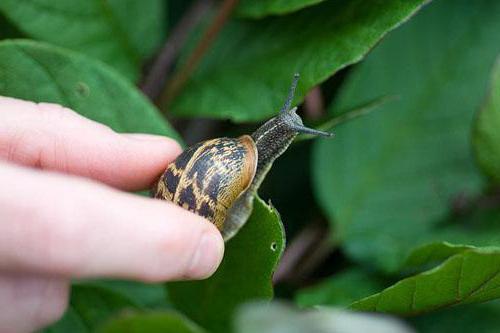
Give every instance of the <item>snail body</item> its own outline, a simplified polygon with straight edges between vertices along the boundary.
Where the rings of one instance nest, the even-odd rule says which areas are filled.
[[[288,147],[299,133],[327,136],[332,134],[304,127],[301,119],[296,113],[296,108],[290,108],[298,78],[296,73],[288,98],[279,115],[269,120],[250,135],[244,135],[237,138],[218,138],[198,143],[188,148],[171,163],[158,181],[153,191],[155,198],[167,200],[206,218],[217,226],[226,241],[233,237],[249,218],[252,210],[254,196],[276,158],[280,156]]]

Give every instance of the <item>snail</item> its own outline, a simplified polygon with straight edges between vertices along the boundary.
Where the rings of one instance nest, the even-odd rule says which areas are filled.
[[[323,136],[329,136],[333,134],[305,127],[300,117],[296,113],[297,107],[290,109],[299,76],[295,73],[287,99],[279,114],[266,122],[253,133],[235,138],[222,137],[201,142],[189,147],[174,160],[160,177],[152,191],[155,198],[167,200],[208,219],[220,230],[225,241],[231,239],[246,222],[251,214],[254,195],[274,162],[288,147],[299,133],[303,133]]]

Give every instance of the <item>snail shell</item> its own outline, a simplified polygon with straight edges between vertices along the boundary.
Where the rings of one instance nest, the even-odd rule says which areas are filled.
[[[258,154],[254,141],[248,134],[237,138],[218,138],[199,143],[187,149],[172,163],[168,167],[158,182],[155,195],[156,198],[168,200],[186,209],[206,218],[217,226],[218,230],[224,230],[224,224],[229,210],[238,197],[247,190],[254,178],[257,166]]]

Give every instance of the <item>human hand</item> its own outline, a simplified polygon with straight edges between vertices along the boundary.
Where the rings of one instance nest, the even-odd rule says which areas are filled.
[[[151,135],[119,134],[104,126],[84,118],[72,111],[53,104],[36,104],[0,96],[0,310],[0,332],[28,332],[44,326],[58,319],[66,309],[70,278],[107,277],[129,278],[150,282],[181,279],[194,279],[205,278],[213,273],[222,259],[224,244],[221,236],[213,224],[175,205],[122,192],[147,188],[153,181],[180,152],[180,147],[171,139]]]

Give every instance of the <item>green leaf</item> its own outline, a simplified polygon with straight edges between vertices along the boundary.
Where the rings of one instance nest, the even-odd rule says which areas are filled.
[[[112,319],[100,327],[96,332],[103,333],[121,333],[125,332],[130,333],[164,333],[168,332],[177,333],[201,333],[205,331],[203,330],[183,316],[178,313],[172,311],[166,312],[163,312],[128,313],[128,314]]]
[[[321,2],[325,0],[241,0],[236,10],[236,14],[243,17],[257,18],[261,18],[268,15],[283,15]]]
[[[402,280],[379,293],[366,298],[352,304],[350,308],[363,311],[376,311],[408,316],[415,315],[446,307],[462,304],[477,303],[495,299],[500,297],[500,248],[496,247],[489,248],[476,248],[467,250],[452,256],[436,268]]]
[[[403,265],[404,270],[421,270],[426,267],[435,266],[444,260],[451,256],[476,247],[496,246],[500,244],[500,207],[476,207],[459,217],[450,218],[446,223],[438,226],[429,237],[428,243],[413,249]]]
[[[421,7],[425,0],[380,0],[367,2],[360,0],[352,1],[327,1],[287,16],[268,18],[259,21],[235,20],[229,22],[218,37],[216,42],[180,95],[172,102],[171,113],[181,116],[200,116],[220,118],[229,118],[236,121],[258,121],[276,114],[285,101],[293,73],[299,72],[301,76],[295,101],[299,102],[310,88],[324,81],[340,69],[348,65],[359,61],[386,33],[400,25]]]
[[[106,288],[95,285],[83,283],[77,283],[72,286],[69,308],[62,319],[58,322],[43,331],[47,333],[84,332],[93,332],[96,327],[114,315],[125,310],[138,309],[139,306],[123,295]]]
[[[355,301],[368,296],[383,289],[384,285],[380,280],[371,274],[364,271],[358,268],[354,268],[334,275],[328,278],[316,285],[299,290],[296,294],[296,303],[301,307],[310,307],[318,305],[324,305],[347,306]]]
[[[469,245],[458,244],[454,244],[447,242],[437,242],[423,245],[414,249],[410,254],[405,263],[403,267],[408,268],[417,268],[427,266],[435,266],[450,257],[454,255],[459,254],[470,249],[474,249],[476,247]]]
[[[150,56],[163,39],[165,27],[165,14],[164,1],[160,0],[139,1],[131,0],[110,0],[106,1],[96,0],[78,1],[56,0],[1,0],[0,5],[0,10],[15,26],[29,37],[82,52],[105,62],[114,67],[127,77],[135,80],[138,76],[142,58]]]
[[[127,297],[140,306],[146,308],[164,308],[170,306],[167,299],[166,291],[162,283],[155,283],[155,284],[124,280],[92,280],[88,281],[85,281],[85,283],[103,287],[121,294]]]
[[[400,96],[400,100],[383,105],[376,113],[338,127],[335,140],[318,140],[315,144],[313,158],[313,179],[317,196],[334,229],[333,236],[341,242],[349,255],[359,261],[390,271],[398,269],[413,247],[429,241],[441,221],[448,217],[452,201],[464,194],[467,198],[476,196],[482,185],[471,155],[470,132],[474,112],[480,104],[488,79],[488,73],[500,49],[498,34],[500,27],[500,3],[490,1],[442,0],[427,7],[410,22],[384,40],[351,75],[341,90],[336,107],[342,109],[363,100],[387,94]]]
[[[75,333],[88,333],[89,330],[83,321],[75,310],[70,306],[69,306],[64,315],[60,320],[46,328],[41,331],[43,333],[64,333],[68,332]]]
[[[323,121],[320,125],[315,127],[317,129],[323,131],[329,131],[337,126],[347,122],[351,121],[369,114],[380,106],[388,102],[396,99],[396,96],[381,96],[383,97],[376,98],[346,111],[339,112],[339,114],[336,113],[327,120]],[[317,138],[317,136],[306,134],[300,134],[295,141],[300,141],[313,139]]]
[[[434,268],[452,256],[459,254],[472,249],[476,249],[480,246],[492,246],[500,244],[500,208],[485,208],[481,207],[468,212],[464,216],[452,218],[433,232],[428,243],[413,249],[402,265],[400,274],[407,276]],[[387,279],[357,268],[345,271],[339,274],[335,274],[319,284],[299,291],[296,298],[297,303],[301,306],[328,305],[346,305],[381,290],[389,285]],[[458,242],[454,244],[437,240],[446,239]],[[431,242],[432,237],[438,241]]]
[[[239,310],[235,319],[235,331],[239,333],[304,333],[308,332],[321,333],[327,333],[331,332],[340,333],[356,333],[360,332],[383,333],[409,333],[414,331],[400,321],[392,318],[370,314],[363,314],[330,308],[325,307],[312,311],[299,311],[285,304],[275,302],[270,304],[254,303],[246,304]]]
[[[493,333],[497,333],[500,326],[500,316],[497,315],[500,313],[500,301],[493,301],[484,304],[480,304],[454,307],[441,311],[423,316],[412,318],[411,322],[420,332],[431,333],[454,332],[470,332]]]
[[[500,184],[500,57],[494,68],[490,87],[488,97],[479,114],[476,120],[474,131],[474,146],[478,162],[485,174],[489,176],[495,184]]]
[[[167,283],[170,298],[175,306],[193,320],[202,326],[212,331],[219,332],[227,332],[234,310],[241,304],[253,299],[269,300],[273,297],[272,276],[285,246],[283,226],[276,210],[268,206],[256,196],[253,212],[249,220],[238,234],[226,244],[225,256],[217,272],[211,277],[202,281]]]
[[[0,42],[0,95],[13,97],[40,102],[49,102],[58,103],[70,108],[86,117],[107,125],[119,132],[141,132],[165,135],[178,139],[178,135],[153,106],[137,89],[103,64],[72,52],[42,43],[22,40],[9,40]]]

